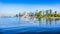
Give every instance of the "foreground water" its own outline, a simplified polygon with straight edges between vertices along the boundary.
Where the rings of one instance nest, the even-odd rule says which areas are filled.
[[[0,32],[6,34],[15,34],[19,33],[32,32],[38,33],[39,32],[48,32],[53,33],[60,32],[60,19],[52,19],[54,20],[50,19],[43,19],[35,20],[31,19],[33,20],[29,20],[18,18],[0,18]]]

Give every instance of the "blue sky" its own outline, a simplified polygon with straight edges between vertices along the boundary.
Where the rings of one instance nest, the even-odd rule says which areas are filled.
[[[21,12],[35,12],[35,10],[43,10],[52,9],[53,11],[57,10],[59,13],[60,9],[60,0],[0,0],[0,14],[15,14]]]

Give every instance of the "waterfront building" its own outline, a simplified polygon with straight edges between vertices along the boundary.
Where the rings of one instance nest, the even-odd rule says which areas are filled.
[[[15,17],[18,17],[18,15],[17,13]]]
[[[55,14],[57,14],[57,11],[55,11]]]
[[[44,15],[48,16],[49,14],[49,10],[46,10],[46,14]]]
[[[56,17],[57,16],[57,12],[56,10],[54,16]]]
[[[52,10],[50,8],[50,14],[52,14]]]
[[[24,18],[28,18],[29,16],[30,15],[26,12],[24,12],[22,17]]]

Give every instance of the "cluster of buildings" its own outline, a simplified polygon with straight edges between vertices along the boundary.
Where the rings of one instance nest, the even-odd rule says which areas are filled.
[[[49,10],[41,11],[36,10],[35,12],[25,12],[14,15],[13,17],[25,17],[25,18],[28,17],[36,17],[37,15],[37,13],[42,13],[40,14],[47,16],[45,15],[53,14],[57,14],[57,11],[55,11],[53,12],[50,8]],[[13,16],[7,16],[4,15],[0,16],[1,17],[11,17]]]
[[[50,14],[57,14],[57,11],[55,11],[53,12],[50,8],[49,10],[41,11],[36,10],[35,12],[28,12],[30,13],[26,12],[25,12],[21,14],[22,13],[16,14],[15,18],[16,17],[36,17],[38,12],[39,13],[40,13],[44,16],[48,16]]]

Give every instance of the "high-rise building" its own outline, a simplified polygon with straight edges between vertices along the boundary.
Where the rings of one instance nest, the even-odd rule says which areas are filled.
[[[55,11],[55,14],[57,14],[57,11]]]
[[[50,8],[50,14],[52,14],[52,10]]]
[[[46,16],[50,15],[49,14],[49,10],[46,10]]]
[[[18,14],[16,14],[16,17],[18,17]]]

